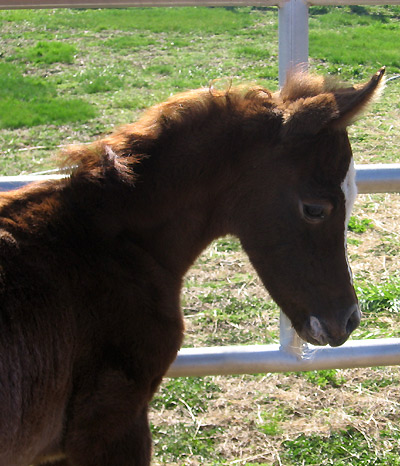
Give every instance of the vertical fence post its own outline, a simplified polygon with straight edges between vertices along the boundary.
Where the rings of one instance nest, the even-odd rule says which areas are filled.
[[[308,58],[308,4],[303,0],[284,0],[279,9],[279,85],[283,86],[286,76],[287,71],[295,66],[307,68]],[[304,347],[304,343],[297,335],[292,327],[289,319],[281,311],[280,316],[280,343],[282,350],[301,356]]]
[[[308,4],[303,0],[285,0],[279,8],[279,83],[281,87],[284,83],[287,70],[296,65],[303,65],[307,68],[308,56]]]

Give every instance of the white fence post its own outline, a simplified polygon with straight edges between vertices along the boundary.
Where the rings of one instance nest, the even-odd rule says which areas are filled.
[[[282,4],[279,9],[279,83],[281,87],[285,80],[286,72],[291,68],[295,66],[303,66],[307,69],[308,57],[308,6],[306,2],[302,0],[289,0]]]
[[[294,67],[307,68],[308,60],[308,5],[302,0],[290,0],[283,2],[279,9],[279,85],[283,86],[286,76],[287,71]],[[282,350],[286,351],[293,354],[301,355],[305,344],[297,335],[292,327],[289,319],[281,311],[280,316],[280,343]]]

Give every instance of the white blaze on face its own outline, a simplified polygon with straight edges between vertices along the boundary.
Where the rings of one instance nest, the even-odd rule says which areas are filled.
[[[344,237],[344,241],[346,256],[346,260],[348,265],[349,273],[352,280],[352,275],[347,256],[347,227],[350,219],[352,208],[356,198],[357,194],[357,188],[355,178],[356,173],[353,158],[351,158],[348,171],[341,185],[345,200],[345,214]]]

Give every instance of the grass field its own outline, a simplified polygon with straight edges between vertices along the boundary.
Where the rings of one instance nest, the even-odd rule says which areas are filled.
[[[172,8],[166,9],[1,11],[0,16],[2,47],[0,53],[0,173],[5,174],[31,173],[54,168],[53,155],[65,144],[91,141],[116,126],[136,119],[144,108],[180,90],[208,85],[212,79],[232,77],[234,83],[254,81],[276,90],[278,70],[277,10],[273,8]],[[398,367],[378,368],[243,376],[166,379],[152,405],[151,418],[154,441],[154,465],[188,465],[309,466],[313,465],[400,466],[400,372]],[[187,275],[181,301],[187,328],[185,346],[195,346],[278,342],[280,312],[264,290],[235,238],[224,238],[215,242],[203,253]],[[356,286],[364,312],[363,322],[353,338],[400,337],[400,236],[399,232],[400,194],[358,196],[350,228],[348,242]],[[335,74],[345,81],[358,82],[365,80],[382,65],[386,65],[388,77],[400,74],[400,6],[354,7],[311,7],[310,12],[310,65],[318,72]],[[400,159],[400,80],[388,82],[383,98],[349,130],[357,163],[394,162]]]

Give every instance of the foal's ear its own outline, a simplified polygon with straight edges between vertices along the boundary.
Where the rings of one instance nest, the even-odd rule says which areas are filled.
[[[337,89],[333,93],[335,98],[338,111],[338,115],[332,122],[334,127],[345,127],[352,123],[353,119],[375,98],[379,96],[384,84],[384,79],[385,67],[383,67],[365,84],[348,88]]]
[[[338,112],[335,99],[333,93],[324,93],[316,96],[301,98],[287,104],[283,114],[284,121],[281,133],[282,138],[291,137],[302,137],[305,135],[316,135],[322,128],[327,127],[332,120],[338,117]]]
[[[309,86],[302,85],[305,75],[294,76],[288,86],[289,92],[284,88],[280,95],[284,98],[282,137],[292,137],[316,134],[324,128],[344,128],[350,124],[356,115],[364,109],[372,99],[378,96],[383,86],[383,76],[386,68],[381,68],[366,84],[348,88],[332,86],[331,82],[311,77]]]

